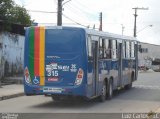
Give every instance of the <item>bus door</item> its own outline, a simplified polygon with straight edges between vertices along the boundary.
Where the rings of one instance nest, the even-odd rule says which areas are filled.
[[[122,86],[122,72],[123,74],[122,69],[122,56],[123,58],[122,53],[123,49],[122,48],[122,43],[118,43],[118,57],[119,63],[118,76],[118,86]]]
[[[92,50],[93,62],[92,66],[93,64],[93,75],[92,73],[93,77],[93,84],[92,82],[93,86],[93,94],[96,95],[97,94],[98,84],[98,76],[99,78],[98,73],[98,41],[93,41],[92,39]]]

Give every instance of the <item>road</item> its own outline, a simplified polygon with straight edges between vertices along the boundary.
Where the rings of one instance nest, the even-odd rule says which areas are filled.
[[[0,112],[22,113],[137,113],[154,111],[160,107],[160,73],[152,72],[146,72],[142,73],[139,73],[139,77],[137,81],[133,83],[133,88],[129,90],[122,90],[115,93],[113,99],[111,100],[106,100],[106,101],[102,103],[95,100],[89,102],[81,101],[76,101],[58,102],[54,102],[50,97],[40,96],[24,96],[16,98],[0,101]]]

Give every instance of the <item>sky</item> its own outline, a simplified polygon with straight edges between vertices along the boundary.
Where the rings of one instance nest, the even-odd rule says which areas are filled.
[[[138,10],[137,13],[138,14],[137,21],[137,37],[139,41],[154,44],[160,45],[160,9],[159,4],[160,6],[160,0],[72,0],[68,2],[67,1],[69,0],[64,0],[63,3],[67,2],[67,3],[63,5],[63,18],[62,16],[63,21],[62,22],[64,26],[78,26],[83,27],[88,26],[93,29],[94,23],[97,30],[99,27],[99,13],[102,12],[103,16],[103,31],[119,34],[122,34],[122,25],[126,28],[124,28],[124,32],[123,34],[129,36],[133,36],[134,18],[134,11],[132,8],[138,7],[140,8],[144,7],[145,8],[150,8],[147,10]],[[14,0],[16,3],[23,6],[28,10],[32,20],[34,20],[41,25],[56,25],[57,21],[57,0]],[[43,11],[54,12],[56,13],[51,13],[33,12],[31,12],[36,10],[37,11]]]

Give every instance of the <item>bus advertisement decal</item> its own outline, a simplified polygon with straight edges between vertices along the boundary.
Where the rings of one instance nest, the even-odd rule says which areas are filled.
[[[31,83],[31,80],[28,68],[26,67],[24,72],[25,78],[25,82],[27,83]]]
[[[45,28],[43,27],[31,27],[29,30],[29,56],[30,56],[28,60],[29,60],[28,63],[29,63],[28,68],[30,72],[30,76],[32,80],[33,79],[36,78],[33,76],[39,76],[40,78],[39,84],[42,86],[44,85],[45,79],[44,80],[45,73],[44,69],[45,63]],[[35,79],[33,83],[36,84],[38,84],[38,80]]]
[[[54,82],[58,81],[58,77],[51,77],[49,78],[48,79],[49,82]]]
[[[76,64],[66,65],[58,65],[58,63],[52,63],[48,65],[46,65],[46,75],[49,77],[58,77],[59,75],[59,71],[67,72],[71,72],[76,73],[77,71],[77,65]]]

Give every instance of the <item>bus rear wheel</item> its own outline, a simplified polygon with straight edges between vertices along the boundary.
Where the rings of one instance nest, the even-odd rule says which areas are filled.
[[[101,102],[104,102],[106,100],[106,96],[107,90],[106,83],[104,81],[103,86],[101,92],[101,94],[99,98]]]
[[[52,100],[58,102],[56,101],[61,101],[61,98],[58,96],[52,96]]]
[[[132,87],[132,81],[131,83],[126,85],[125,88],[127,90],[131,89]]]
[[[111,79],[108,84],[107,97],[108,100],[112,99],[113,93],[113,84]]]

